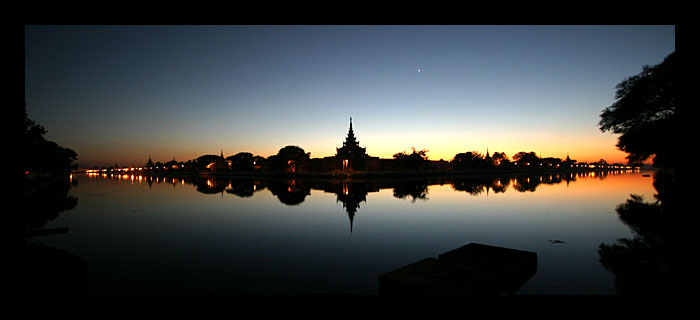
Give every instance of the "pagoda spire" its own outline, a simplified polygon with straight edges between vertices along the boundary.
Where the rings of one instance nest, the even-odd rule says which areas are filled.
[[[353,231],[353,224],[354,212],[353,214],[349,214],[350,222],[350,233],[354,232]]]
[[[352,119],[350,116],[350,124],[348,134],[344,143],[344,146],[356,146],[359,144],[355,137],[352,125]]]

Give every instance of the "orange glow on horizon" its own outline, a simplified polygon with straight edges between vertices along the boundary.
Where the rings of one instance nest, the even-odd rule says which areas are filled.
[[[585,132],[580,134],[568,133],[557,134],[553,133],[509,132],[505,133],[459,132],[432,132],[428,134],[417,132],[407,135],[401,135],[397,133],[375,132],[363,132],[356,128],[355,133],[362,147],[366,147],[368,155],[385,159],[392,159],[394,154],[402,152],[411,152],[411,146],[418,150],[428,150],[428,159],[436,161],[442,159],[446,161],[452,160],[456,154],[475,150],[483,155],[488,151],[491,156],[495,152],[504,152],[510,160],[518,152],[534,152],[541,158],[552,157],[564,160],[569,155],[571,159],[580,162],[596,162],[603,159],[610,163],[627,163],[626,154],[617,148],[617,135]],[[336,147],[341,147],[346,134],[339,134],[331,137],[316,138],[296,143],[288,142],[275,143],[275,145],[268,141],[253,145],[234,145],[212,146],[202,145],[191,148],[184,146],[178,146],[179,151],[174,152],[153,150],[124,159],[121,154],[109,154],[105,157],[115,156],[113,159],[100,159],[100,162],[134,164],[134,170],[145,164],[150,154],[153,162],[166,162],[174,158],[182,161],[193,160],[205,154],[218,154],[222,148],[225,152],[224,157],[241,152],[247,152],[267,158],[275,154],[286,145],[297,145],[311,154],[311,158],[322,158],[336,155]],[[83,159],[95,158],[86,155]],[[100,153],[99,157],[106,156]]]

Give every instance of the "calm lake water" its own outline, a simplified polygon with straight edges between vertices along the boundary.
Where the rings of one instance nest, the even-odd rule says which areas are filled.
[[[113,176],[74,174],[69,195],[78,199],[77,207],[46,223],[45,228],[70,227],[67,233],[30,238],[29,242],[60,248],[87,261],[89,265],[88,294],[378,294],[378,275],[473,242],[535,252],[538,259],[537,272],[515,293],[522,295],[545,294],[615,294],[614,275],[599,264],[598,245],[634,236],[630,228],[620,221],[615,209],[633,194],[641,195],[648,201],[654,201],[653,178],[640,171],[604,174],[594,173],[570,176],[550,175],[434,181],[416,180],[389,181],[257,180],[251,179],[203,178],[196,181],[170,177]]]

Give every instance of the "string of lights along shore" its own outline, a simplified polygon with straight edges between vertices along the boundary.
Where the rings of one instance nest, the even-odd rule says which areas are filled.
[[[145,168],[149,159],[157,167],[203,165],[204,170],[241,170],[243,163],[252,158],[260,170],[314,170],[363,171],[413,165],[418,156],[425,161],[421,170],[438,170],[448,165],[478,166],[481,160],[498,158],[507,163],[552,166],[576,159],[576,165],[626,164],[626,153],[616,147],[618,135],[599,130],[600,113],[616,101],[616,85],[643,70],[644,66],[660,64],[675,48],[675,27],[671,25],[558,26],[382,25],[196,25],[140,26],[118,25],[26,25],[25,30],[25,97],[27,117],[44,126],[46,139],[76,151],[80,169]],[[277,160],[286,157],[300,157],[288,164]]]

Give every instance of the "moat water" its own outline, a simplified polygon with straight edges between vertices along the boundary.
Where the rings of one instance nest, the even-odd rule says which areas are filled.
[[[537,272],[515,293],[519,295],[560,294],[615,294],[615,276],[601,265],[598,249],[601,244],[611,244],[622,238],[633,238],[632,230],[620,220],[615,208],[636,194],[652,202],[656,193],[649,172],[630,171],[571,175],[542,175],[442,180],[355,180],[351,181],[239,179],[204,177],[195,180],[172,177],[73,174],[69,195],[77,199],[78,205],[46,223],[45,228],[69,227],[69,232],[32,238],[27,241],[59,248],[85,260],[89,266],[87,294],[378,294],[378,275],[471,243],[477,243],[535,252],[537,256]]]

